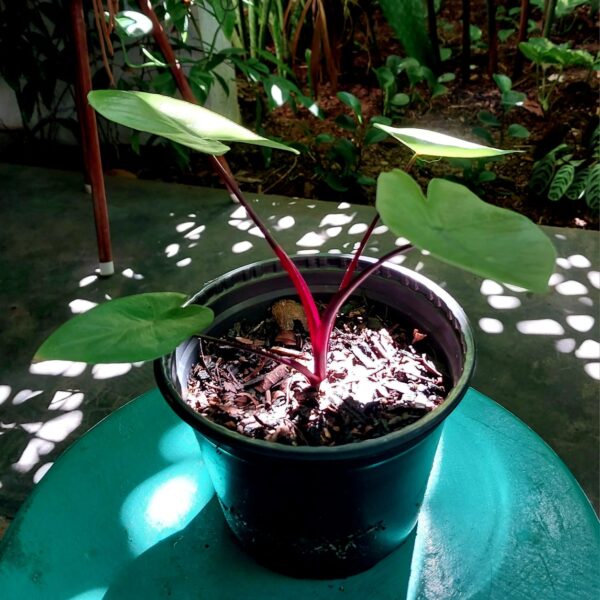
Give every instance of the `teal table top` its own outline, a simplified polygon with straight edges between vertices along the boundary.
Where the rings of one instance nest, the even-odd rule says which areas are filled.
[[[261,567],[239,550],[227,532],[191,428],[180,422],[154,389],[117,411],[81,438],[57,461],[22,508],[0,545],[0,597],[6,600],[39,599],[97,600],[102,599],[288,599],[373,598],[379,600],[422,599],[491,599],[596,600],[599,596],[599,523],[587,499],[566,467],[543,441],[514,416],[473,389],[447,420],[416,532],[401,548],[367,572],[346,579],[323,581],[291,579]]]

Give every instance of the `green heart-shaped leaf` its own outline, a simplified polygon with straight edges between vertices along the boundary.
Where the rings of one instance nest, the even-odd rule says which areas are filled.
[[[141,131],[161,136],[203,153],[222,155],[230,148],[222,142],[242,142],[299,153],[297,151],[281,143],[262,137],[226,118],[203,107],[184,101],[157,94],[116,90],[99,90],[88,93],[88,99],[92,107],[106,118],[119,124]]]
[[[381,129],[410,148],[418,155],[461,158],[477,158],[501,155],[519,151],[497,149],[473,143],[433,131],[413,128],[395,128],[376,123],[374,126]]]
[[[184,340],[206,328],[213,321],[213,312],[208,308],[198,305],[181,306],[188,299],[184,293],[162,292],[129,296],[103,303],[84,313],[76,316],[59,327],[41,346],[34,357],[34,361],[51,360],[66,360],[87,362],[92,364],[103,363],[136,362],[155,359],[168,353]]]
[[[429,183],[427,199],[413,178],[399,169],[379,175],[376,205],[382,221],[394,234],[408,238],[416,247],[426,250],[439,259],[481,276],[516,285],[534,291],[545,291],[555,263],[556,253],[549,239],[534,223],[520,214],[485,203],[464,186],[441,179],[434,179]]]

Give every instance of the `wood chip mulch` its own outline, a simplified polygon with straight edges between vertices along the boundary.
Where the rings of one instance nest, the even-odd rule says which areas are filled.
[[[407,333],[371,314],[368,308],[361,306],[347,311],[338,318],[330,343],[328,376],[317,392],[303,375],[272,359],[220,343],[200,339],[200,361],[192,369],[188,384],[188,402],[196,411],[215,422],[249,437],[290,445],[333,446],[379,437],[413,423],[440,404],[446,395],[444,374],[420,348],[427,344],[426,336],[417,330]],[[301,318],[286,319],[285,314],[298,316],[292,302],[287,299],[286,311],[276,304],[266,319],[251,327],[238,323],[230,333],[232,338],[248,346],[266,348],[273,353],[295,358],[309,366],[311,362],[311,348]],[[284,329],[276,323],[273,314],[288,329],[293,321],[294,330]]]

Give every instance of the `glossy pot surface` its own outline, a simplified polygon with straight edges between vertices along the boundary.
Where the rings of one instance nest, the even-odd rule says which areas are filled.
[[[391,312],[404,325],[428,334],[432,354],[444,365],[452,387],[444,403],[417,422],[401,430],[376,439],[333,447],[294,447],[251,439],[202,418],[185,401],[189,371],[198,360],[198,341],[192,338],[155,363],[156,378],[164,397],[177,414],[194,428],[227,522],[242,546],[260,561],[277,570],[301,577],[342,577],[368,568],[395,549],[406,539],[415,526],[444,422],[467,390],[474,364],[473,336],[462,308],[442,289],[419,274],[388,263],[367,280],[358,292]],[[217,318],[206,333],[221,335],[236,321],[262,317],[276,299],[296,296],[291,282],[277,261],[266,261],[238,269],[211,282],[190,301],[211,307]],[[329,255],[294,259],[316,297],[325,298],[336,291],[350,257]],[[361,263],[368,264],[374,259],[362,258]]]

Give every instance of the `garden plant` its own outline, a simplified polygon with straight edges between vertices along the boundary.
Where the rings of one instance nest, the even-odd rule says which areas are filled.
[[[380,174],[377,185],[377,210],[353,257],[325,256],[291,258],[277,242],[227,170],[214,161],[229,192],[240,202],[278,259],[254,264],[221,276],[187,303],[184,293],[151,293],[111,300],[63,324],[39,349],[35,358],[103,362],[129,362],[154,359],[159,390],[174,411],[195,430],[205,464],[228,525],[245,549],[272,568],[300,577],[340,577],[366,570],[403,543],[415,528],[444,422],[466,393],[474,365],[473,337],[463,311],[447,293],[428,280],[388,261],[414,247],[470,272],[543,293],[555,262],[555,249],[542,231],[524,216],[485,203],[463,185],[440,179],[431,179],[426,196],[408,172],[417,156],[486,157],[507,152],[425,130],[396,128],[376,122],[375,126],[408,146],[415,153],[406,168]],[[164,137],[217,156],[228,149],[224,142],[237,141],[288,150],[283,144],[263,138],[208,110],[185,102],[146,93],[97,91],[88,98],[98,112],[121,124]],[[275,301],[270,309],[275,321],[283,320],[274,346],[230,330],[262,313],[250,334],[264,325],[267,311],[261,298]],[[408,239],[377,260],[360,256],[380,220],[396,235]],[[372,302],[383,312],[383,327],[365,327],[351,316]],[[281,338],[294,340],[297,321],[307,330],[311,347],[291,348]],[[404,318],[412,324],[412,341],[389,335],[387,322],[404,327]],[[428,337],[441,366],[413,348]],[[372,393],[383,385],[394,391],[375,403]],[[359,310],[346,310],[352,295]],[[350,363],[353,355],[362,365]]]
[[[377,214],[361,241],[339,289],[321,313],[302,275],[284,249],[279,245],[229,173],[224,168],[220,174],[228,189],[243,206],[291,278],[304,309],[313,350],[314,364],[312,369],[291,358],[279,357],[279,361],[301,371],[316,388],[326,378],[328,341],[339,309],[355,290],[388,259],[413,247],[427,251],[437,258],[482,276],[541,292],[545,290],[554,265],[555,251],[545,234],[524,216],[486,203],[461,184],[434,178],[429,184],[426,197],[408,171],[417,155],[476,159],[501,155],[510,152],[467,142],[438,133],[419,129],[399,129],[376,123],[377,127],[408,146],[415,153],[406,170],[395,169],[379,176],[377,187]],[[205,328],[212,319],[211,311],[195,305],[182,306],[186,298],[184,294],[154,293],[113,300],[67,322],[42,345],[36,355],[36,360],[55,359],[77,360],[93,363],[151,360],[167,353],[183,340]],[[279,143],[263,138],[208,110],[185,102],[143,92],[97,91],[90,94],[89,101],[99,113],[118,123],[172,140],[201,152],[219,156],[229,149],[224,143],[234,141],[294,151]],[[409,239],[409,243],[393,249],[370,267],[355,274],[358,259],[379,219],[395,234]]]

